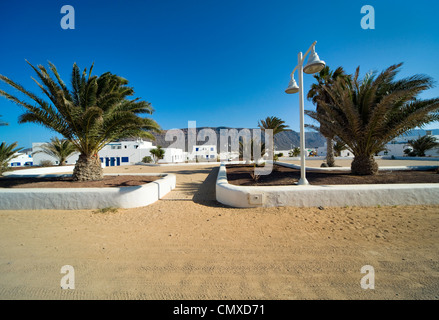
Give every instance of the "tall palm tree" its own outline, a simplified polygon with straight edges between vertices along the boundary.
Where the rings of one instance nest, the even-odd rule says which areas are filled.
[[[288,129],[289,126],[284,124],[286,122],[277,117],[273,116],[260,120],[258,123],[258,127],[263,131],[267,129],[272,129],[273,139],[276,134],[286,131],[290,131],[292,130]],[[274,142],[271,150],[265,150],[271,152],[272,156],[273,154],[273,158],[275,157],[274,152]],[[264,151],[265,149],[265,144],[264,146]]]
[[[50,73],[45,67],[40,65],[36,67],[29,63],[40,81],[33,79],[47,97],[48,101],[42,99],[27,90],[17,83],[0,74],[0,80],[17,90],[36,103],[31,104],[4,91],[0,90],[0,95],[23,107],[26,111],[19,117],[19,123],[37,123],[57,132],[75,145],[80,154],[73,172],[73,180],[102,180],[103,174],[98,153],[107,143],[117,139],[129,137],[141,137],[155,139],[150,131],[160,131],[160,127],[154,120],[139,116],[154,113],[151,104],[138,98],[129,99],[134,93],[133,88],[128,86],[128,80],[114,74],[107,72],[99,76],[91,76],[93,64],[88,72],[86,68],[82,73],[76,63],[73,66],[70,90],[61,78],[55,66],[49,62]]]
[[[258,127],[262,130],[268,129],[272,129],[273,131],[273,136],[274,136],[279,133],[285,131],[291,131],[290,129],[286,129],[290,126],[283,124],[286,122],[275,116],[271,116],[273,117],[268,117],[265,119],[259,121],[258,123]]]
[[[320,72],[314,75],[314,77],[317,83],[312,84],[311,88],[307,94],[307,98],[313,102],[316,106],[316,114],[319,115],[324,114],[325,112],[318,102],[320,100],[327,101],[325,102],[330,103],[331,96],[325,91],[325,87],[329,87],[340,77],[347,77],[342,67],[332,70],[326,65]],[[310,126],[321,133],[326,138],[327,142],[327,147],[326,162],[329,167],[335,167],[334,150],[334,133],[330,129],[330,128],[323,123],[320,123],[320,127],[316,128],[312,126]],[[309,110],[304,112],[308,114]]]
[[[34,152],[33,155],[39,153],[44,153],[54,158],[59,162],[59,166],[64,166],[68,157],[77,152],[76,147],[71,141],[67,140],[61,140],[56,137],[52,138],[50,143],[47,143],[40,146],[41,150]]]
[[[16,157],[16,153],[22,150],[24,148],[15,148],[17,147],[17,143],[15,142],[9,145],[4,142],[3,141],[0,145],[0,176],[6,171],[9,169],[8,166],[8,162],[14,158]]]
[[[359,66],[352,77],[342,77],[338,79],[329,87],[324,87],[331,100],[317,98],[317,102],[325,111],[323,115],[316,112],[308,112],[309,116],[323,124],[341,140],[354,155],[351,168],[353,174],[362,175],[372,175],[378,171],[378,166],[374,159],[373,155],[380,150],[390,141],[408,131],[439,119],[437,112],[439,108],[439,98],[421,100],[418,96],[424,91],[433,87],[433,79],[424,75],[416,75],[398,80],[394,80],[400,69],[402,63],[390,67],[379,74],[369,72],[363,79],[359,79]]]

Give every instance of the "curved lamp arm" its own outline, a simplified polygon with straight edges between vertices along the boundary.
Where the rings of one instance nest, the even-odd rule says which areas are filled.
[[[315,46],[317,42],[316,40],[309,48],[304,55],[302,59],[302,64],[306,57],[309,53],[314,46],[315,48]]]

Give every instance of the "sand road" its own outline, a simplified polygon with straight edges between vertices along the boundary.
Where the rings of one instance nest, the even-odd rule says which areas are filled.
[[[215,201],[215,181],[218,167],[210,165],[168,167],[146,167],[138,166],[107,168],[105,172],[168,172],[177,174],[177,187],[163,199],[147,207],[102,213],[94,210],[68,211],[43,210],[39,211],[0,211],[0,299],[239,299],[439,299],[439,206],[349,208],[276,208],[238,209],[224,207]],[[61,268],[64,264],[74,267],[74,289],[61,289]],[[375,289],[363,289],[361,267],[371,265],[375,272]]]

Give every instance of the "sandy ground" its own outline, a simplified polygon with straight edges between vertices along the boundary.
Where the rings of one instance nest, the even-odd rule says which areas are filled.
[[[167,172],[177,174],[177,188],[161,200],[147,207],[102,213],[94,210],[70,211],[0,211],[0,299],[256,299],[439,299],[439,206],[349,208],[278,208],[238,209],[224,207],[215,201],[216,166],[196,166],[107,168],[105,172]],[[75,272],[75,289],[66,290],[60,289],[61,269],[65,265],[71,265]],[[375,289],[362,289],[361,280],[365,275],[360,270],[367,264],[375,269]]]

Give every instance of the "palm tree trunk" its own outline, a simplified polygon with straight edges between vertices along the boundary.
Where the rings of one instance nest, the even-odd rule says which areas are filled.
[[[80,154],[78,160],[75,165],[73,172],[73,180],[78,181],[95,181],[103,179],[103,171],[100,160],[97,154],[92,156],[88,156],[84,154]]]
[[[333,139],[328,137],[327,140],[327,151],[326,160],[328,167],[334,167],[335,165],[334,153],[333,146]]]
[[[351,170],[352,174],[359,175],[375,175],[378,171],[378,165],[375,161],[373,157],[374,156],[366,155],[367,156],[362,155],[358,156],[356,155],[353,160],[351,166]]]

